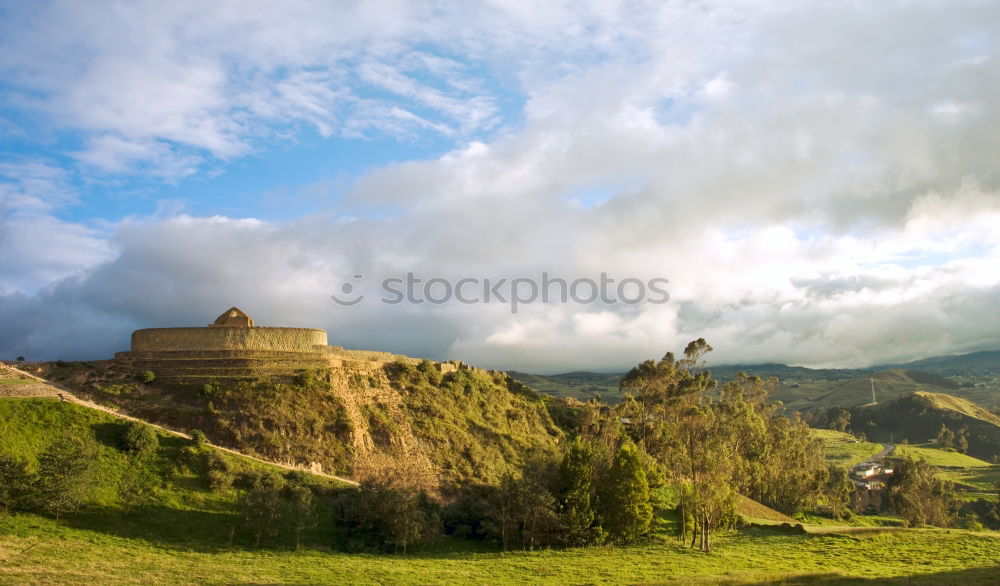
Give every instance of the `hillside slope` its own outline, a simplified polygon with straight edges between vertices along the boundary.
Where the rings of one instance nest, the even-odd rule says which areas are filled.
[[[872,387],[874,383],[876,401],[884,402],[906,394],[921,391],[928,391],[938,393],[952,393],[975,394],[980,392],[976,389],[960,389],[959,385],[948,379],[938,375],[912,370],[892,369],[864,375],[860,377],[834,381],[824,380],[802,381],[798,382],[784,381],[771,394],[771,399],[782,401],[788,408],[803,411],[834,406],[848,408],[872,403]]]
[[[59,441],[94,442],[96,446],[83,509],[67,516],[64,521],[72,526],[184,548],[204,548],[209,544],[218,547],[234,540],[247,542],[250,538],[240,516],[239,491],[230,484],[242,475],[261,473],[296,477],[322,491],[345,485],[335,481],[298,472],[293,472],[203,445],[199,446],[188,440],[163,431],[155,431],[159,445],[151,457],[138,459],[122,450],[121,439],[126,421],[107,413],[51,398],[0,398],[0,455],[26,462],[30,470],[37,469],[39,456],[51,445]],[[141,497],[126,506],[121,486],[128,477],[134,481],[131,485]],[[309,531],[307,539],[321,541],[328,539],[323,531]],[[217,480],[223,476],[228,479],[225,487]],[[213,473],[217,475],[213,486]]]
[[[199,385],[140,383],[136,378],[113,370],[110,362],[41,364],[36,368],[93,400],[147,420],[181,430],[201,429],[214,443],[270,460],[356,478],[391,474],[427,488],[446,487],[469,479],[493,480],[519,464],[532,449],[552,450],[563,435],[546,410],[544,398],[502,373],[467,368],[442,375],[431,363],[351,363],[335,368],[303,372],[293,384],[250,379]]]
[[[858,406],[850,409],[851,417],[850,430],[855,433],[863,432],[869,440],[884,442],[892,441],[899,442],[905,439],[914,444],[922,443],[936,437],[943,424],[955,432],[964,428],[967,432],[969,455],[988,462],[1000,454],[1000,417],[964,399],[947,394],[923,392],[914,392],[877,405]]]

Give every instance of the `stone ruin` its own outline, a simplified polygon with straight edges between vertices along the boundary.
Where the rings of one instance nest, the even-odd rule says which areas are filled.
[[[331,368],[353,363],[383,363],[397,361],[417,363],[417,359],[385,352],[346,349],[328,345],[327,333],[322,329],[257,326],[249,315],[233,306],[207,327],[187,327],[140,329],[133,332],[130,351],[116,353],[115,362],[124,369],[136,372],[151,370],[159,382],[200,384],[222,379],[258,378],[272,380],[290,380],[303,370]],[[462,365],[457,362],[436,363],[442,372],[455,371]]]

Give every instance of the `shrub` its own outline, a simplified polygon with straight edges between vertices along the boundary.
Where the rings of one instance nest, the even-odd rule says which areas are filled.
[[[27,504],[27,499],[30,493],[32,478],[26,462],[14,457],[0,454],[0,510],[19,510]]]
[[[240,502],[247,525],[253,530],[255,537],[255,545],[259,547],[263,537],[277,535],[282,512],[281,507],[281,496],[284,480],[278,475],[268,472],[259,472],[251,475],[248,479],[249,487],[243,495]]]
[[[439,535],[441,526],[440,507],[429,499],[425,493],[412,488],[398,487],[390,480],[382,481],[369,480],[362,483],[358,489],[349,489],[340,493],[334,503],[334,521],[343,538],[346,549],[352,551],[385,552],[392,551],[405,554],[408,546],[426,542]]]
[[[156,377],[154,372],[150,370],[147,370],[142,372],[139,376],[139,380],[144,383],[148,384],[153,382]]]
[[[92,436],[76,437],[67,436],[56,441],[44,452],[39,457],[38,472],[34,490],[36,508],[53,514],[58,521],[62,514],[72,512],[80,508],[91,496],[94,484],[92,476],[99,449]]]
[[[204,460],[205,478],[210,489],[215,490],[225,490],[232,487],[235,476],[231,470],[227,462],[221,455],[214,451],[207,451],[204,456]]]
[[[199,392],[200,395],[206,397],[213,397],[217,396],[219,392],[221,387],[218,382],[211,382],[209,383],[204,383],[200,389]]]
[[[208,439],[205,433],[198,429],[194,429],[190,434],[193,445],[200,447],[208,444]]]
[[[153,428],[140,422],[131,421],[123,426],[120,441],[121,448],[124,452],[135,455],[144,456],[154,453],[159,446],[159,441],[158,436]]]

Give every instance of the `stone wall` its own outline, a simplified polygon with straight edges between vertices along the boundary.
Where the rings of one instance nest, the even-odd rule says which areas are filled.
[[[236,327],[196,327],[194,328],[160,328],[136,330],[132,335],[131,348],[133,352],[205,351],[218,350],[269,350],[311,352],[317,351],[317,346],[327,346],[327,336],[324,330],[303,328],[257,327],[246,328]]]

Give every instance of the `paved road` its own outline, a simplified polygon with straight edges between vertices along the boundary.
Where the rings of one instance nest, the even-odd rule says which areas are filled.
[[[122,419],[144,423],[167,433],[187,439],[192,439],[189,434],[140,419],[78,397],[70,390],[39,377],[9,365],[2,365],[16,375],[22,375],[38,381],[39,385],[22,385],[26,387],[33,387],[37,394],[28,396],[43,396],[54,397],[74,403],[84,407],[101,411]],[[306,472],[318,476],[332,479],[352,485],[359,485],[356,481],[346,478],[314,471],[304,467],[270,461],[215,444],[208,444],[213,448],[256,461],[288,470]],[[42,392],[41,386],[47,387],[50,391]]]
[[[887,443],[881,443],[882,449],[876,454],[860,463],[858,465],[866,464],[882,460],[893,452],[895,448],[895,445]]]

